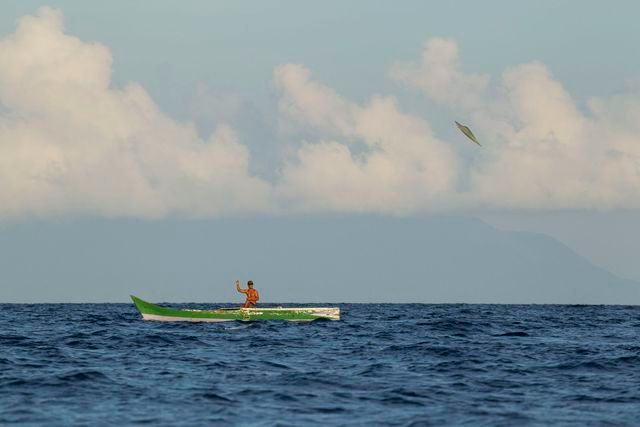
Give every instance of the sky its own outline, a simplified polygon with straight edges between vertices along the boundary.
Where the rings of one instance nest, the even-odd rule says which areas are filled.
[[[631,54],[640,35],[633,18],[640,12],[637,2],[618,2],[616,9],[596,1],[579,3],[544,1],[523,5],[505,1],[403,2],[401,6],[387,2],[153,2],[110,2],[106,3],[7,1],[0,6],[0,216],[4,228],[89,218],[111,221],[217,220],[223,218],[343,215],[380,215],[391,219],[451,215],[479,218],[499,229],[542,233],[559,240],[593,263],[625,279],[640,280],[640,265],[635,261],[640,227],[640,57]],[[472,146],[453,125],[454,119],[471,126],[484,147]]]

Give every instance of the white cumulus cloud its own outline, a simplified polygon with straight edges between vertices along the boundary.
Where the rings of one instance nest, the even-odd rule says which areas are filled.
[[[391,77],[410,86],[418,88],[438,102],[454,105],[476,106],[480,103],[489,82],[489,76],[465,73],[459,69],[459,54],[457,45],[454,40],[443,38],[432,38],[425,43],[423,54],[420,63],[405,63],[399,62],[393,65],[391,72]]]
[[[640,207],[640,125],[640,96],[631,94],[606,98],[593,98],[581,109],[543,63],[532,62],[507,69],[498,83],[490,88],[488,77],[466,73],[459,68],[457,44],[452,40],[436,38],[427,42],[419,64],[397,64],[392,68],[391,77],[420,91],[433,101],[449,106],[462,117],[468,117],[479,138],[485,143],[480,154],[469,164],[459,165],[469,169],[471,178],[470,191],[450,195],[452,199],[464,200],[468,208],[556,210],[565,209],[634,209]]]
[[[627,119],[634,115],[638,118],[639,97],[625,97],[623,102],[618,98],[593,98],[582,111],[561,84],[553,78],[547,67],[537,62],[513,67],[504,73],[502,83],[505,95],[496,101],[504,105],[503,110],[509,113],[499,116],[480,110],[474,113],[478,124],[488,136],[487,154],[481,162],[473,165],[473,189],[476,197],[491,206],[535,210],[639,208],[640,204],[637,194],[640,189],[640,133],[635,122]]]
[[[289,64],[276,68],[275,82],[282,91],[281,112],[304,125],[324,131],[335,138],[305,143],[298,152],[296,160],[285,164],[278,194],[292,209],[352,212],[408,213],[432,208],[435,200],[453,189],[455,182],[456,160],[452,150],[434,136],[429,123],[422,119],[400,112],[395,98],[375,96],[365,105],[358,105],[340,96],[328,87],[311,79],[309,71],[302,65]],[[353,150],[346,141],[354,140],[364,145],[364,150]]]
[[[61,12],[43,7],[36,15],[21,18],[15,33],[0,40],[0,216],[9,217],[24,215],[40,216],[75,213],[153,217],[175,214],[191,216],[206,216],[242,211],[261,211],[270,209],[271,185],[248,173],[249,152],[237,139],[232,129],[222,125],[206,140],[200,138],[192,125],[179,123],[162,113],[140,84],[131,84],[121,89],[112,88],[110,83],[112,58],[108,49],[100,44],[85,42],[64,33]]]

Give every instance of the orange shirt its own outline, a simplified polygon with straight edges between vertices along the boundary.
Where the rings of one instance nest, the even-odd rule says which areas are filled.
[[[247,301],[255,304],[256,303],[259,301],[259,294],[257,290],[250,288],[246,291],[247,298],[246,296]]]

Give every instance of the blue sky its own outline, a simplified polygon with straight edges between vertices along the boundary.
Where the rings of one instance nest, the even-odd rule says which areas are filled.
[[[640,247],[635,238],[640,226],[637,198],[640,131],[636,126],[640,102],[640,58],[632,53],[640,36],[635,17],[640,13],[638,2],[618,1],[615,8],[598,1],[572,2],[543,1],[523,4],[505,1],[402,2],[235,2],[108,2],[102,4],[60,1],[45,3],[60,12],[42,15],[22,28],[24,44],[5,38],[5,74],[0,76],[0,117],[10,130],[0,136],[0,142],[27,140],[25,152],[8,143],[4,158],[17,169],[4,177],[2,220],[6,229],[13,224],[79,218],[141,218],[146,221],[271,215],[364,214],[417,217],[445,214],[479,217],[500,228],[541,232],[557,238],[598,265],[626,278],[640,280],[640,268],[633,257]],[[8,1],[0,6],[0,37],[16,34],[20,17],[36,14],[42,2]],[[470,124],[488,145],[483,151],[473,151],[450,124],[455,119]],[[21,62],[24,52],[35,60],[31,65]],[[47,27],[60,20],[65,30]],[[439,70],[445,70],[446,80],[437,80]]]
[[[235,2],[192,1],[177,5],[173,2],[158,1],[151,7],[145,2],[111,2],[100,4],[58,1],[45,3],[27,0],[3,2],[0,29],[3,35],[15,31],[16,20],[45,4],[63,9],[67,31],[85,40],[102,42],[112,50],[114,57],[114,81],[118,83],[133,81],[142,82],[164,109],[170,110],[175,100],[170,95],[186,96],[202,81],[229,90],[237,90],[263,102],[272,93],[271,74],[274,67],[284,63],[305,63],[321,79],[348,96],[363,100],[375,92],[397,92],[397,86],[387,79],[386,71],[392,62],[399,59],[411,60],[418,55],[425,40],[435,36],[455,38],[464,52],[461,62],[476,72],[500,73],[505,67],[534,60],[545,62],[574,96],[583,99],[589,96],[617,93],[639,85],[640,61],[633,53],[638,34],[635,18],[640,9],[636,1],[619,1],[615,8],[598,1],[581,2],[579,8],[572,2],[541,1],[533,3],[452,1],[445,4],[416,1],[403,2],[402,7],[386,2],[353,1],[349,2],[239,1]],[[174,74],[180,89],[168,88],[162,83],[168,72]]]

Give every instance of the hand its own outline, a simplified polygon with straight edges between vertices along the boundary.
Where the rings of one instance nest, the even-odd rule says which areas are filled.
[[[237,287],[238,286],[240,285],[240,281],[238,280],[237,279],[235,283]]]

